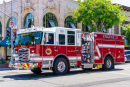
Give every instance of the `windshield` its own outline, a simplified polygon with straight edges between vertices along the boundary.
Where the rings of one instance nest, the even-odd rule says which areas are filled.
[[[29,33],[19,34],[18,33],[15,45],[28,45],[37,44],[41,44],[42,38],[43,33],[41,32],[33,32]]]

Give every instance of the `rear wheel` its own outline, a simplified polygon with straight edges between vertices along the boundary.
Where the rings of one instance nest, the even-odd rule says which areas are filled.
[[[55,60],[53,67],[53,72],[58,75],[61,75],[66,74],[69,68],[68,69],[68,65],[67,61],[63,58],[59,58]]]
[[[105,58],[103,66],[102,65],[103,70],[109,70],[114,69],[114,63],[111,57],[109,56]]]
[[[41,68],[34,68],[30,70],[35,74],[41,74],[42,70],[41,72]]]

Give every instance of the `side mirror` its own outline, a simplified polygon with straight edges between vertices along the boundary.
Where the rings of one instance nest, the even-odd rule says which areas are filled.
[[[47,32],[45,35],[46,43],[49,42],[49,34]]]

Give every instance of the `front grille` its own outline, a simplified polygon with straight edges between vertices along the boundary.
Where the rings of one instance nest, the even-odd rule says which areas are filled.
[[[25,48],[23,49],[19,49],[18,56],[19,54],[19,61],[29,61],[30,57],[30,49],[29,48]]]

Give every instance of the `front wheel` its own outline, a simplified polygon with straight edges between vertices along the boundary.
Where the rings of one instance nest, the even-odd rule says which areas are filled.
[[[68,65],[67,61],[63,58],[59,58],[55,60],[53,67],[53,72],[58,75],[62,75],[67,73],[68,69]]]
[[[103,70],[110,70],[114,68],[114,63],[111,57],[109,57],[109,56],[105,58],[103,66]]]
[[[41,74],[42,70],[41,72],[41,68],[34,68],[30,70],[35,74]]]

